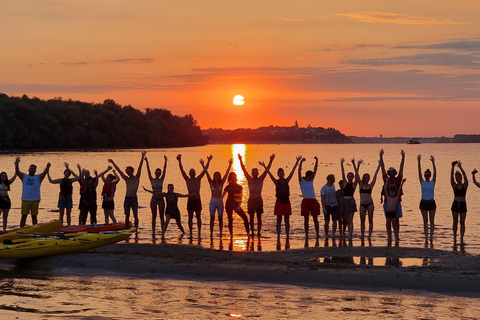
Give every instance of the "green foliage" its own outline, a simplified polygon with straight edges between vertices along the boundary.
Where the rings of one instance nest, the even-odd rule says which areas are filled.
[[[208,138],[202,134],[201,130],[193,116],[189,114],[183,117],[173,115],[169,110],[161,109],[148,109],[144,112],[136,109],[129,105],[123,107],[110,99],[105,100],[103,104],[96,104],[63,99],[59,97],[45,101],[38,98],[30,98],[24,94],[21,98],[8,96],[0,92],[0,125],[2,133],[0,137],[0,149],[82,149],[179,147],[204,145],[208,142]]]

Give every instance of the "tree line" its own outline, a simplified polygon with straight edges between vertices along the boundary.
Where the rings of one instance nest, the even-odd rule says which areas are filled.
[[[208,137],[204,135],[192,115],[177,116],[165,109],[147,109],[143,112],[128,105],[123,107],[110,99],[105,100],[102,104],[97,104],[63,99],[58,97],[50,100],[42,100],[36,97],[30,98],[25,95],[21,97],[13,97],[0,93],[0,146],[0,150],[23,149],[86,149],[139,148],[181,147],[204,145],[208,143]]]

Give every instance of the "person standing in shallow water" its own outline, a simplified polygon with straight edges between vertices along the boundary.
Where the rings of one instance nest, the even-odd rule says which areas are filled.
[[[207,162],[204,166],[203,158],[199,161],[203,168],[203,170],[197,177],[195,169],[191,168],[189,171],[189,175],[187,175],[183,167],[181,156],[181,154],[179,154],[176,159],[178,160],[179,168],[187,186],[188,192],[190,195],[187,201],[188,223],[190,234],[190,240],[193,236],[193,218],[195,214],[197,220],[198,236],[201,239],[201,228],[202,224],[201,217],[202,206],[200,194],[201,180],[205,174],[208,168],[213,157],[212,155],[207,157]]]
[[[7,227],[8,218],[8,214],[10,210],[11,206],[11,201],[8,195],[8,191],[10,191],[10,186],[15,180],[17,176],[16,171],[14,174],[12,178],[8,179],[7,173],[6,172],[2,172],[1,174],[0,172],[0,214],[3,214],[3,231],[6,231]]]
[[[220,172],[216,171],[213,175],[213,180],[207,170],[206,175],[210,185],[211,195],[211,199],[209,204],[210,220],[210,239],[213,240],[213,232],[215,220],[215,215],[217,212],[219,225],[220,237],[222,237],[223,231],[223,218],[224,208],[222,196],[223,186],[231,169],[233,161],[231,158],[228,162],[229,164],[225,174],[222,179]]]
[[[365,219],[368,214],[369,228],[368,235],[368,239],[370,239],[373,231],[373,221],[374,205],[372,196],[371,196],[374,185],[375,187],[376,179],[377,175],[380,168],[380,162],[378,165],[373,177],[372,181],[370,183],[370,175],[366,172],[362,177],[362,179],[359,178],[359,174],[360,166],[364,161],[359,159],[357,167],[357,179],[359,182],[360,206],[361,235],[361,240],[365,239],[364,238],[365,230]]]
[[[118,223],[114,215],[114,211],[115,207],[114,202],[114,197],[117,185],[120,179],[120,178],[116,172],[116,170],[113,170],[113,174],[108,174],[106,178],[102,174],[101,177],[104,183],[102,190],[102,196],[103,200],[102,203],[102,207],[104,210],[105,224],[109,224],[109,220],[111,219],[113,223]]]
[[[37,166],[33,164],[29,165],[28,174],[21,172],[19,168],[19,164],[22,158],[17,157],[14,163],[15,165],[15,171],[17,175],[22,181],[23,186],[22,191],[22,199],[20,228],[25,226],[28,214],[31,214],[32,220],[32,224],[35,225],[38,223],[38,215],[39,205],[41,198],[41,184],[45,177],[51,165],[50,163],[47,163],[46,167],[42,173],[35,175]]]
[[[316,234],[316,246],[320,245],[319,244],[319,226],[318,217],[320,213],[320,205],[315,196],[314,186],[313,182],[317,172],[318,164],[318,157],[314,156],[315,162],[313,171],[309,170],[305,172],[305,177],[302,177],[302,166],[306,159],[304,158],[301,159],[298,170],[298,177],[301,191],[303,197],[301,205],[301,214],[304,218],[305,246],[308,247],[309,231],[309,217],[311,214],[313,221]]]
[[[451,207],[453,222],[452,228],[454,237],[454,243],[457,244],[457,237],[458,223],[460,220],[460,244],[464,245],[465,223],[467,210],[466,199],[466,194],[468,187],[468,180],[465,172],[460,161],[452,161],[451,176],[451,185],[453,189],[454,193],[454,200]],[[454,173],[456,165],[460,170]]]
[[[260,165],[264,167],[270,177],[275,185],[276,195],[276,201],[274,211],[274,215],[277,216],[276,230],[277,232],[277,249],[280,245],[280,241],[281,227],[282,217],[284,218],[286,237],[286,247],[289,247],[290,223],[289,219],[291,214],[292,214],[291,205],[289,197],[290,195],[289,182],[293,176],[294,172],[303,156],[297,156],[295,164],[292,169],[290,174],[285,179],[285,173],[283,168],[279,168],[277,171],[278,179],[274,177],[263,161],[259,162]]]
[[[49,171],[47,174],[49,182],[53,184],[60,184],[60,190],[58,204],[59,212],[59,220],[63,226],[64,216],[66,212],[67,219],[67,226],[71,226],[71,213],[73,206],[73,202],[72,198],[73,192],[73,181],[79,181],[81,178],[70,169],[68,163],[65,163],[64,177],[58,179],[52,180]],[[70,178],[70,174],[74,176],[74,178]]]
[[[248,200],[247,209],[250,219],[250,230],[253,237],[254,233],[254,224],[255,212],[257,215],[257,220],[258,238],[261,234],[262,223],[263,205],[262,193],[263,185],[264,180],[267,174],[266,169],[259,177],[259,173],[257,168],[252,168],[251,175],[249,175],[243,162],[242,156],[238,153],[238,158],[240,162],[241,167],[247,180],[249,188],[249,196]],[[270,169],[274,159],[276,155],[272,154],[268,163],[267,168]]]
[[[249,234],[249,224],[248,219],[244,211],[241,207],[242,198],[243,194],[243,187],[237,183],[237,176],[235,172],[230,172],[228,175],[228,180],[229,184],[226,186],[222,195],[222,200],[226,194],[228,194],[227,199],[225,205],[225,209],[227,214],[228,220],[228,226],[231,239],[233,235],[233,211],[235,211],[243,220],[245,228],[248,236]]]
[[[134,176],[134,168],[130,166],[127,167],[124,174],[121,170],[112,159],[108,159],[108,162],[112,164],[120,175],[126,182],[126,194],[124,202],[125,224],[126,228],[130,228],[129,220],[130,214],[130,210],[131,208],[134,218],[135,228],[139,231],[138,207],[138,203],[137,192],[138,190],[143,162],[146,155],[146,151],[141,152],[141,158],[139,166],[136,174]]]
[[[424,227],[425,241],[427,241],[428,235],[428,221],[430,218],[430,239],[432,242],[434,232],[435,224],[434,222],[436,210],[436,204],[434,198],[434,192],[436,180],[436,171],[435,160],[433,156],[429,156],[433,166],[433,178],[431,172],[428,168],[424,173],[424,179],[422,176],[421,161],[421,157],[420,153],[417,157],[418,165],[418,171],[419,179],[421,186],[421,193],[422,195],[419,207],[421,211],[424,223]]]
[[[187,194],[183,194],[175,193],[173,184],[168,184],[167,189],[167,193],[162,193],[166,200],[166,211],[165,209],[166,220],[162,230],[162,239],[165,239],[165,233],[171,219],[175,219],[178,227],[182,233],[182,236],[185,232],[181,222],[181,218],[180,211],[178,207],[178,197],[187,197],[191,195]]]
[[[166,173],[167,165],[168,158],[164,155],[164,164],[163,171],[159,168],[155,168],[155,176],[152,176],[148,159],[145,156],[145,160],[147,168],[147,172],[151,183],[152,191],[151,190],[152,196],[150,203],[150,205],[152,216],[152,236],[155,237],[156,226],[157,212],[160,219],[161,226],[161,230],[163,230],[163,226],[165,222],[164,211],[165,213],[165,203],[164,198],[162,195],[163,185]]]
[[[349,240],[352,240],[353,234],[353,220],[354,214],[357,210],[354,194],[358,181],[356,177],[358,176],[358,170],[355,164],[355,160],[352,158],[352,163],[354,168],[355,174],[353,172],[349,172],[345,178],[344,162],[345,162],[344,158],[341,158],[341,166],[342,178],[345,183],[343,187],[343,200],[340,209],[341,214],[347,219],[346,223],[348,228],[349,234]],[[342,226],[339,227],[342,228]]]

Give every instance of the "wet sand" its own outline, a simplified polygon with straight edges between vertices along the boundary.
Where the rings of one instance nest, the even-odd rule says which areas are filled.
[[[480,297],[480,256],[472,255],[459,251],[445,251],[433,249],[392,247],[324,247],[265,252],[238,252],[214,250],[192,245],[146,244],[122,243],[75,254],[48,257],[30,260],[28,264],[55,274],[113,276],[147,279],[171,278],[198,281],[243,281],[261,283],[284,284],[321,288],[377,291],[384,290],[416,290],[460,296]]]

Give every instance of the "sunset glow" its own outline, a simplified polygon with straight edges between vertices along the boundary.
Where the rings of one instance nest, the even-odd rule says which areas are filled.
[[[147,108],[165,108],[177,115],[192,114],[202,128],[219,127],[230,129],[276,125],[292,126],[297,119],[299,126],[333,127],[348,135],[371,136],[451,136],[457,133],[472,134],[478,133],[480,115],[480,70],[477,65],[480,52],[480,1],[428,1],[408,0],[399,2],[366,0],[362,1],[348,0],[339,2],[278,0],[265,2],[251,1],[234,2],[214,0],[208,3],[186,0],[180,3],[147,0],[140,3],[126,0],[90,2],[76,0],[42,2],[28,0],[3,2],[1,18],[2,54],[0,58],[0,93],[49,99],[56,97],[100,103],[108,99],[143,110]],[[248,99],[244,107],[232,107],[232,98],[240,94]],[[235,105],[242,106],[237,98]]]
[[[239,106],[244,105],[244,97],[240,95],[236,95],[233,100],[233,104]]]

